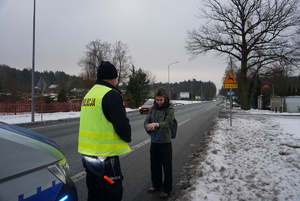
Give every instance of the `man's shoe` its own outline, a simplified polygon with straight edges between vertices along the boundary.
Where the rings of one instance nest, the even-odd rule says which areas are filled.
[[[149,188],[147,192],[149,193],[153,193],[159,191],[161,189],[152,187],[150,188]]]
[[[169,197],[169,194],[164,192],[162,192],[159,196],[160,199],[165,199]]]

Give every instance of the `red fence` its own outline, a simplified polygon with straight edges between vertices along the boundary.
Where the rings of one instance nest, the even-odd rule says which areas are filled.
[[[81,102],[67,102],[61,103],[57,102],[47,103],[40,103],[36,102],[35,105],[35,112],[40,113],[48,113],[61,112],[80,111]],[[31,103],[27,103],[21,102],[10,103],[0,102],[0,114],[11,114],[30,113],[31,111]],[[124,106],[127,107],[129,106],[129,102],[124,102]]]
[[[50,103],[35,103],[35,112],[40,113],[48,113],[61,112],[80,111],[81,102],[65,102],[63,103],[54,102]],[[31,111],[31,103],[21,103],[23,102],[7,103],[1,102],[0,105],[0,114],[13,114],[26,113],[30,113]]]

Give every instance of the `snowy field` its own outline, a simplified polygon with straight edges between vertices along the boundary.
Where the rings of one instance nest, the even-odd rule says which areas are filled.
[[[192,162],[184,167],[181,176],[181,181],[174,187],[174,191],[170,201],[200,201],[204,200],[211,201],[255,201],[259,200],[276,201],[300,201],[300,113],[293,114],[283,113],[275,113],[268,111],[253,110],[245,111],[234,108],[233,113],[232,126],[230,126],[229,115],[229,109],[224,106],[221,111],[212,128],[198,152],[191,156],[193,158]],[[35,121],[44,121],[79,117],[79,112],[70,112],[64,113],[36,114]],[[31,114],[23,114],[21,115],[1,115],[0,120],[10,124],[26,123],[31,121]],[[184,104],[197,103],[195,102],[185,102]]]

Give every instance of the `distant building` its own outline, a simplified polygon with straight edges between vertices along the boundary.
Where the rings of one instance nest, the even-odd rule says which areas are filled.
[[[285,96],[287,97],[282,97],[282,100],[283,112],[296,113],[300,113],[300,96]]]
[[[49,89],[55,89],[60,85],[51,85],[50,84]]]
[[[89,90],[82,88],[74,88],[70,91],[76,93],[86,92]]]
[[[286,96],[282,97],[273,95],[271,95],[270,100],[270,109],[271,111],[280,112],[296,113],[300,113],[300,96]],[[258,99],[258,109],[263,109],[262,104],[262,97],[264,96],[259,96]]]

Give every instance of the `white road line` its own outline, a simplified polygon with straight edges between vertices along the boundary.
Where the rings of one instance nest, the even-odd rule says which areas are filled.
[[[86,176],[86,172],[84,171],[81,172],[71,177],[71,179],[72,179],[74,183],[80,181],[80,180],[85,178]]]
[[[30,129],[32,130],[44,128],[51,127],[56,127],[63,126],[67,124],[75,124],[78,122],[64,122],[66,123],[62,123],[55,125],[42,125],[37,127],[31,128]]]
[[[193,118],[189,118],[184,121],[179,123],[178,126],[181,126],[191,120]]]
[[[151,139],[150,138],[132,147],[131,148],[131,152],[129,152],[120,156],[120,158],[121,158],[139,149],[149,143],[150,143]]]

